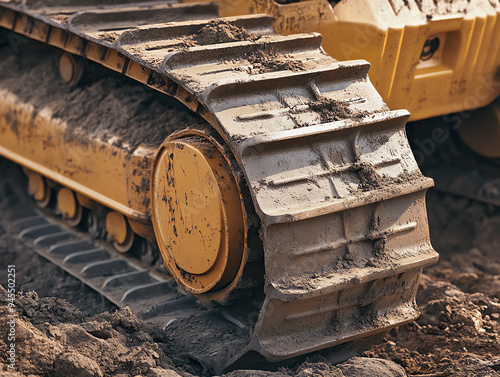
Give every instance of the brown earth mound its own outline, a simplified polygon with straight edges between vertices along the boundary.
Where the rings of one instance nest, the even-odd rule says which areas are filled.
[[[234,25],[222,19],[211,20],[208,25],[204,27],[197,33],[184,39],[183,44],[186,47],[191,47],[199,45],[208,45],[241,41],[257,41],[261,36],[254,34],[243,28]]]
[[[143,331],[140,322],[128,307],[111,313],[105,312],[90,318],[86,317],[76,308],[64,300],[52,298],[39,298],[35,291],[25,294],[21,294],[16,302],[17,306],[15,323],[16,345],[16,366],[18,371],[25,375],[33,375],[61,377],[76,376],[92,376],[97,377],[113,375],[143,375],[152,377],[163,376],[177,376],[172,363],[148,334]],[[0,286],[0,316],[5,319],[11,314],[7,306],[7,292]],[[5,372],[8,362],[3,355],[7,355],[7,343],[2,340],[0,346],[2,367]],[[0,321],[0,331],[3,335],[9,332],[9,325],[7,321]]]
[[[260,74],[269,72],[282,71],[288,70],[296,72],[305,70],[305,66],[302,62],[294,60],[290,60],[288,56],[278,53],[274,51],[258,51],[246,57],[251,65],[249,72],[253,74]]]

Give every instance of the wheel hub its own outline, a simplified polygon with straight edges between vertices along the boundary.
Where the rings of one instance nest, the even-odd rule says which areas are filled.
[[[244,225],[243,212],[238,187],[222,154],[212,143],[200,137],[189,137],[165,142],[157,155],[153,173],[152,188],[153,223],[158,244],[166,266],[182,287],[191,293],[198,294],[223,288],[236,278],[242,262],[244,239]]]

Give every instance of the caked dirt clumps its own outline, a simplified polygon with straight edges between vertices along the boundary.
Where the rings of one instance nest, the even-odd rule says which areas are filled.
[[[496,372],[500,370],[500,301],[481,293],[467,294],[459,288],[443,279],[423,274],[418,297],[421,309],[421,317],[416,321],[392,331],[383,344],[374,347],[362,355],[366,356],[381,357],[394,361],[403,366],[409,375],[470,376],[499,376]],[[461,280],[465,280],[463,274]]]
[[[269,72],[282,71],[288,70],[293,72],[304,71],[306,70],[304,63],[296,60],[291,60],[289,56],[284,54],[281,54],[275,51],[257,51],[247,56],[247,59],[251,65],[248,69],[249,73],[254,74],[260,74]]]
[[[202,46],[215,44],[242,41],[250,41],[254,42],[261,38],[261,36],[252,33],[244,28],[236,26],[223,19],[216,19],[218,20],[213,20],[206,26],[201,29],[198,33],[184,38],[183,43],[184,47]]]
[[[16,286],[26,292],[37,290],[39,297],[50,297],[49,302],[42,298],[37,302],[41,305],[29,307],[26,300],[26,316],[36,324],[47,321],[54,314],[58,319],[65,318],[70,322],[77,323],[81,322],[83,318],[82,314],[89,316],[108,310],[116,310],[115,306],[107,301],[103,301],[101,296],[93,290],[82,285],[80,281],[67,274],[55,265],[49,263],[34,253],[28,243],[8,237],[0,224],[0,266],[16,265]],[[7,274],[1,273],[0,278],[0,285],[7,286]],[[0,172],[4,173],[5,165],[1,165]],[[75,311],[73,305],[81,309]],[[72,305],[67,305],[65,300],[69,301]],[[0,203],[3,201],[0,193]]]
[[[365,112],[360,111],[354,112],[349,108],[349,103],[328,98],[325,98],[312,102],[308,105],[310,109],[314,111],[319,112],[322,123],[334,122],[335,121],[352,118],[360,118],[368,114]]]
[[[157,147],[175,130],[197,125],[201,127],[204,123],[200,118],[186,111],[179,111],[168,96],[161,95],[142,85],[116,76],[108,72],[102,73],[98,70],[88,75],[88,79],[76,88],[72,88],[59,78],[55,61],[42,55],[41,59],[32,59],[33,65],[21,56],[12,56],[0,62],[0,86],[14,93],[22,100],[33,105],[39,114],[42,110],[67,125],[67,137],[79,139],[83,143],[88,143],[92,139],[99,139],[105,141],[112,139],[114,145],[133,150],[140,144],[149,147]],[[19,82],[31,82],[30,86],[19,85]]]
[[[141,324],[133,312],[127,307],[111,314],[107,312],[91,317],[86,317],[76,308],[64,300],[52,298],[41,298],[34,292],[18,295],[15,323],[16,343],[16,370],[24,375],[50,376],[59,377],[75,376],[98,377],[116,375],[141,375],[153,377],[162,376],[179,376],[172,363],[148,334],[144,332]],[[7,371],[7,341],[3,336],[0,342],[0,370]],[[0,285],[0,315],[3,319],[12,314],[7,307],[6,292]],[[3,320],[0,323],[0,332],[5,335],[10,329],[8,322]],[[68,309],[61,311],[61,307]]]
[[[197,33],[193,35],[185,37],[182,42],[181,47],[187,48],[190,47],[243,41],[257,42],[263,36],[252,33],[246,29],[232,24],[225,20],[220,19],[210,21],[208,25],[204,27]],[[291,60],[289,56],[272,50],[260,50],[252,53],[247,56],[247,60],[251,64],[247,71],[251,74],[259,74],[278,71],[288,70],[296,72],[306,70],[303,62],[295,60]]]

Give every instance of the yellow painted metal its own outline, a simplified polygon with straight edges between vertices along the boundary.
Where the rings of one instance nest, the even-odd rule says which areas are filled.
[[[468,117],[463,119],[463,122],[458,129],[459,134],[470,148],[481,155],[493,158],[500,158],[500,101],[498,98],[493,104],[487,107],[479,109],[471,113]]]
[[[41,202],[45,202],[49,193],[49,189],[46,185],[45,181],[41,175],[33,172],[27,171],[28,179],[28,193],[33,196],[36,201]]]
[[[127,242],[130,238],[131,234],[131,230],[129,226],[125,217],[121,214],[117,212],[113,211],[107,214],[106,219],[106,231],[112,236],[113,240],[120,245],[128,243]]]
[[[90,143],[81,143],[78,139],[66,137],[66,123],[51,118],[51,111],[37,111],[30,105],[22,102],[8,91],[1,90],[0,95],[0,135],[2,142],[0,149],[1,155],[64,186],[85,197],[141,223],[150,223],[148,206],[150,193],[148,186],[138,190],[143,184],[144,180],[148,181],[156,149],[139,147],[131,154],[110,143],[95,139]]]
[[[328,0],[310,0],[281,5],[274,0],[252,0],[248,1],[218,0],[221,16],[233,16],[254,13],[267,13],[276,17],[274,25],[277,32],[284,34],[315,31],[323,35],[323,47],[330,55],[339,60],[365,59],[371,63],[370,78],[391,109],[407,108],[411,113],[411,121],[487,106],[500,95],[500,8],[482,0],[471,6],[473,11],[452,13],[430,17],[419,9],[416,1],[388,0],[359,0],[341,1],[332,8]],[[421,58],[427,42],[439,38],[439,48],[431,57]],[[199,0],[184,0],[184,2],[194,2]]]
[[[158,216],[169,223],[167,241],[172,257],[179,268],[191,274],[204,274],[215,264],[224,236],[222,229],[223,224],[222,199],[217,180],[211,167],[201,149],[181,141],[176,141],[167,144],[160,158],[162,161],[155,172],[156,176],[169,177],[164,181],[168,184],[164,187],[159,186],[166,196],[166,205],[158,206]]]
[[[78,209],[78,205],[79,205],[73,192],[66,188],[62,188],[58,191],[57,198],[57,204],[60,211],[65,218],[72,219],[77,216]]]
[[[165,142],[158,153],[153,171],[152,188],[152,218],[156,236],[166,267],[183,288],[192,293],[198,294],[222,288],[231,283],[238,274],[242,260],[244,240],[244,223],[242,206],[237,185],[223,156],[211,143],[198,137],[189,137]]]

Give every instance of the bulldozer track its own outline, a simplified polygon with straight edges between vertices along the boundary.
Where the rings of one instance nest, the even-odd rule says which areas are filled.
[[[186,38],[199,32],[217,17],[217,8],[213,3],[185,4],[174,2],[121,2],[97,9],[94,4],[73,0],[54,8],[36,1],[14,2],[0,0],[0,27],[82,57],[128,77],[176,99],[207,121],[227,144],[243,174],[241,178],[248,188],[259,220],[264,253],[247,248],[244,258],[253,261],[263,259],[265,268],[264,298],[258,317],[250,326],[251,334],[236,352],[222,352],[215,363],[220,366],[230,365],[246,354],[258,353],[270,361],[280,361],[322,349],[351,342],[389,330],[419,316],[414,299],[421,269],[438,259],[429,241],[424,196],[433,181],[422,176],[409,148],[404,128],[410,114],[405,111],[389,111],[367,78],[369,64],[363,61],[338,62],[323,52],[319,34],[276,35],[272,28],[272,17],[257,15],[228,18],[223,22],[248,30],[256,39],[186,46]],[[22,154],[0,145],[1,154],[78,192],[79,186],[68,178],[55,174]],[[279,54],[298,64],[295,68],[258,69],[250,62],[252,55],[261,52]],[[142,221],[148,221],[150,217],[146,210],[125,208],[111,198],[98,197],[112,208]],[[27,228],[20,231],[40,242],[66,234],[57,225],[39,224],[54,231],[53,235]],[[104,271],[113,264],[126,266],[122,258],[92,265],[85,271]],[[56,260],[48,247],[42,252],[68,271],[68,259]],[[104,251],[90,249],[69,259],[93,255],[105,255]],[[156,288],[173,289],[169,280],[150,283]],[[118,296],[126,298],[147,288],[142,285]],[[344,111],[333,116],[324,111],[333,106]],[[78,277],[90,281],[80,273]]]

